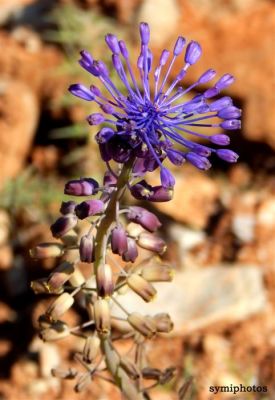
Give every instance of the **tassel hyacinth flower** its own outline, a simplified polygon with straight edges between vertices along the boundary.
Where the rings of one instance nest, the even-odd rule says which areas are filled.
[[[175,180],[170,170],[162,165],[167,158],[172,164],[181,165],[186,159],[199,169],[208,169],[210,165],[209,158],[212,153],[229,162],[237,161],[237,154],[227,148],[215,148],[229,144],[229,137],[224,134],[213,133],[211,128],[236,129],[240,127],[240,110],[234,106],[230,97],[213,98],[234,81],[233,76],[226,74],[216,81],[212,87],[192,97],[189,92],[214,78],[215,72],[210,68],[194,83],[185,89],[180,83],[190,67],[197,62],[201,54],[201,46],[193,40],[187,44],[183,37],[178,37],[171,56],[168,50],[163,51],[155,69],[153,69],[153,56],[148,46],[150,33],[147,23],[140,23],[141,50],[137,63],[138,79],[132,69],[126,44],[111,34],[106,35],[106,42],[112,53],[113,65],[126,90],[122,92],[115,86],[104,63],[93,59],[87,51],[81,51],[80,65],[98,79],[104,88],[104,92],[93,85],[89,88],[79,84],[71,85],[69,89],[71,93],[87,101],[96,102],[102,111],[88,116],[87,121],[92,125],[102,125],[95,137],[103,160],[107,167],[101,186],[94,178],[75,179],[66,183],[63,194],[74,197],[62,203],[60,209],[61,215],[50,228],[55,242],[41,244],[32,249],[31,256],[39,260],[50,257],[56,257],[60,263],[48,277],[32,282],[34,292],[55,295],[55,299],[39,320],[39,334],[44,341],[56,341],[72,335],[82,336],[84,342],[82,351],[74,355],[85,371],[54,369],[53,375],[66,379],[76,379],[75,388],[77,392],[84,390],[93,379],[104,379],[117,386],[126,400],[150,400],[149,390],[159,384],[164,385],[174,377],[176,368],[170,367],[162,371],[148,366],[144,354],[147,340],[172,331],[173,324],[168,314],[144,315],[129,308],[122,300],[126,289],[147,302],[152,301],[157,294],[154,282],[170,282],[173,277],[173,268],[159,257],[166,251],[166,242],[155,233],[161,225],[158,217],[139,205],[125,206],[122,202],[123,193],[128,189],[134,199],[155,202],[171,201]],[[69,326],[62,318],[74,304],[86,310],[87,320],[76,326]],[[134,345],[129,353],[123,355],[117,350],[116,341],[132,338]],[[152,186],[145,181],[145,174],[159,168],[161,185]],[[176,58],[183,56],[184,64],[172,82],[168,80]],[[192,141],[192,137],[209,140],[210,146]],[[183,399],[187,383],[178,392],[179,400]],[[118,317],[114,310],[116,306],[125,317]],[[147,378],[156,382],[150,386],[146,382]]]
[[[238,157],[236,153],[226,148],[216,148],[216,146],[227,146],[231,140],[224,134],[212,134],[213,128],[221,128],[227,130],[235,130],[240,128],[241,110],[234,106],[231,98],[227,96],[212,100],[235,81],[231,74],[225,74],[217,80],[212,87],[190,98],[186,96],[193,90],[215,78],[216,72],[212,69],[207,70],[191,85],[184,89],[182,83],[190,67],[198,61],[202,53],[201,46],[195,41],[187,42],[182,36],[178,37],[171,54],[166,48],[162,53],[155,69],[153,67],[153,56],[148,46],[150,34],[148,23],[140,23],[141,48],[137,63],[139,78],[136,78],[130,62],[129,53],[123,40],[119,41],[116,36],[109,34],[105,38],[107,45],[112,53],[113,66],[125,89],[122,93],[112,81],[107,67],[102,61],[94,60],[91,54],[83,49],[79,62],[82,67],[100,81],[109,97],[104,96],[100,89],[93,85],[89,88],[81,84],[72,84],[69,89],[72,94],[85,100],[96,102],[103,113],[90,114],[87,118],[90,125],[104,124],[96,136],[103,160],[107,162],[113,160],[119,163],[126,163],[133,155],[137,158],[134,169],[138,176],[159,167],[161,183],[164,188],[172,188],[175,182],[171,172],[161,164],[167,157],[174,165],[181,165],[186,159],[196,167],[203,170],[210,168],[209,156],[214,153],[220,158],[228,162],[236,162]],[[168,80],[176,58],[183,56],[183,65],[172,82]],[[207,140],[211,144],[206,146],[193,141],[193,137]],[[205,133],[201,133],[201,128],[205,128]]]

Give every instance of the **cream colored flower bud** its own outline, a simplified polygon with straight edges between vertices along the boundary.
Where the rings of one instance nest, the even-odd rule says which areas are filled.
[[[43,278],[32,281],[30,285],[32,290],[33,290],[35,294],[41,294],[50,293],[50,292],[48,285],[47,280],[46,278]]]
[[[151,283],[147,282],[144,278],[137,274],[131,274],[127,279],[127,285],[147,302],[151,301],[155,297],[157,292],[155,288],[153,287]]]
[[[110,332],[111,326],[110,308],[109,303],[106,299],[99,299],[95,301],[94,308],[94,312],[95,318],[96,328],[99,334],[104,336],[108,336]]]
[[[70,369],[66,370],[59,368],[55,368],[51,370],[52,377],[53,376],[57,378],[64,379],[73,379],[77,376],[78,372],[77,370],[73,368],[68,368]]]
[[[63,288],[62,288],[64,284],[68,281],[74,272],[74,268],[73,264],[65,261],[57,267],[55,271],[51,274],[50,275],[48,281],[48,285],[50,293],[56,293],[61,290],[62,293]]]
[[[74,272],[70,277],[69,281],[70,283],[73,287],[77,287],[82,286],[85,282],[85,278],[80,270],[76,267]]]
[[[143,248],[162,255],[165,251],[166,251],[167,247],[166,243],[159,237],[158,237],[153,234],[145,232],[144,232],[139,235],[138,240],[138,245]]]
[[[64,253],[64,247],[61,243],[41,243],[30,250],[30,256],[33,258],[38,259],[42,259],[54,257],[59,257],[63,255]]]
[[[70,331],[67,325],[67,324],[62,321],[56,321],[50,325],[51,326],[40,330],[39,335],[43,341],[47,342],[60,340],[70,335]]]
[[[112,270],[109,264],[100,264],[97,269],[96,275],[97,287],[97,292],[100,297],[110,297],[113,293],[114,289],[113,276]]]
[[[157,332],[162,333],[168,333],[172,331],[174,325],[169,315],[170,314],[164,313],[158,313],[160,314],[156,314],[153,318],[156,324],[157,330]]]
[[[100,347],[100,339],[96,336],[90,336],[86,338],[83,351],[83,361],[87,363],[92,363],[98,355]]]
[[[57,320],[72,306],[74,302],[74,298],[68,293],[62,293],[49,307],[47,311],[47,314],[51,316],[53,320]]]
[[[131,360],[126,357],[121,357],[120,361],[120,365],[125,371],[130,378],[135,380],[139,378],[141,373],[140,372],[137,366]]]
[[[143,267],[141,271],[141,276],[145,279],[150,282],[168,282],[172,281],[174,275],[173,270],[169,265],[163,264],[158,264],[152,265],[151,263],[151,265]]]
[[[144,336],[150,338],[155,335],[157,331],[156,329],[156,325],[155,321],[148,317],[144,316],[137,312],[134,312],[127,317],[128,321],[133,327],[135,329]]]

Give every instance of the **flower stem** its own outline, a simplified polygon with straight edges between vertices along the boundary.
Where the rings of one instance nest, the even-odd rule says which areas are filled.
[[[117,204],[121,198],[129,181],[133,165],[135,159],[133,158],[126,163],[124,165],[118,177],[117,184],[117,190],[113,192],[112,196],[105,211],[105,215],[100,222],[97,231],[96,240],[94,269],[95,275],[99,266],[106,263],[106,254],[108,239],[112,226],[116,224],[117,214]],[[100,338],[102,351],[105,356],[106,364],[109,371],[113,377],[116,385],[121,391],[126,399],[131,400],[146,400],[143,392],[139,391],[134,382],[129,377],[125,371],[120,367],[120,359],[112,344],[109,336],[102,335]]]

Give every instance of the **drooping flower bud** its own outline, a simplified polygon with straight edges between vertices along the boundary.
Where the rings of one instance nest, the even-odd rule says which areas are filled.
[[[74,213],[75,208],[76,204],[76,202],[72,201],[64,201],[61,203],[60,212],[60,213],[64,215],[72,213]]]
[[[162,186],[155,186],[151,188],[151,193],[148,200],[152,202],[164,202],[169,201],[173,198],[173,194],[174,192],[173,188],[165,188]]]
[[[100,264],[97,269],[96,274],[97,288],[97,292],[100,297],[108,297],[112,295],[114,290],[113,275],[112,270],[109,264]]]
[[[42,278],[40,279],[36,279],[38,280],[31,281],[30,286],[34,293],[37,294],[48,294],[50,291],[47,283],[47,279],[46,278]]]
[[[127,237],[127,249],[122,255],[122,257],[123,261],[128,262],[135,262],[135,261],[138,256],[138,249],[135,240],[131,238]]]
[[[158,263],[150,263],[149,265],[145,265],[142,269],[141,272],[141,276],[146,280],[149,282],[168,282],[172,281],[174,275],[173,270],[169,265]]]
[[[96,327],[98,334],[104,336],[108,336],[110,332],[111,325],[110,308],[108,301],[105,299],[97,299],[94,304],[94,311]]]
[[[138,274],[131,274],[127,279],[127,283],[130,288],[141,297],[142,297],[144,301],[148,302],[152,301],[155,297],[157,292],[155,288],[153,287],[151,283],[150,283]]]
[[[80,219],[84,219],[90,216],[96,215],[99,214],[104,210],[105,206],[104,202],[100,200],[96,199],[91,199],[93,200],[89,200],[81,202],[80,204],[76,206],[75,212],[78,218]]]
[[[77,376],[78,372],[77,370],[73,368],[68,368],[70,369],[66,370],[59,368],[55,368],[51,370],[52,377],[53,376],[60,379],[73,379]]]
[[[100,340],[97,336],[93,335],[94,336],[88,336],[85,341],[83,352],[83,361],[87,363],[91,363],[94,361],[98,354],[100,349]]]
[[[74,298],[69,293],[65,292],[64,292],[51,304],[47,310],[46,314],[50,316],[53,320],[58,320],[65,312],[69,310],[73,304],[74,302]]]
[[[153,232],[157,230],[161,225],[161,224],[158,218],[152,213],[141,207],[137,206],[131,206],[130,208],[129,206],[129,211],[127,214],[127,218],[131,221],[139,224],[144,228],[151,232]]]
[[[162,167],[160,173],[160,177],[162,185],[165,189],[170,189],[174,187],[175,183],[175,179],[171,173],[167,168]]]
[[[162,373],[162,371],[156,368],[145,367],[147,368],[143,368],[141,372],[144,379],[155,380],[159,380],[160,377]]]
[[[139,235],[138,240],[138,245],[143,248],[157,253],[162,254],[166,251],[167,246],[165,242],[160,238],[156,236],[146,232],[143,232]]]
[[[79,248],[80,259],[82,262],[91,263],[94,261],[94,239],[92,236],[88,235],[83,235],[85,236],[82,236],[80,241]]]
[[[70,278],[74,272],[74,266],[73,264],[66,261],[62,262],[49,277],[47,283],[50,293],[57,293],[61,291],[63,291],[63,286]]]
[[[68,232],[75,227],[78,221],[76,215],[72,214],[66,214],[66,215],[59,218],[58,218],[54,224],[52,224],[50,228],[52,233],[53,237],[57,238],[61,238],[63,236]]]
[[[115,132],[114,130],[108,127],[105,127],[101,129],[100,130],[96,135],[95,138],[98,144],[102,144],[106,143],[114,136]]]
[[[48,327],[40,330],[39,335],[42,340],[46,342],[55,341],[60,340],[70,335],[70,331],[68,325],[62,321],[55,321]]]
[[[112,230],[111,235],[111,246],[113,253],[118,254],[119,254],[121,257],[123,253],[127,251],[128,246],[127,239],[127,234],[124,228],[120,225],[118,225]]]
[[[86,280],[81,271],[76,267],[74,271],[69,280],[70,284],[74,287],[78,287],[82,286],[85,282]]]
[[[156,324],[152,319],[145,316],[137,312],[134,312],[129,315],[127,319],[131,326],[145,337],[152,338],[156,333]]]
[[[158,313],[160,314],[156,314],[153,318],[156,324],[157,332],[162,333],[168,333],[172,331],[174,325],[169,315],[170,314],[164,313]]]
[[[36,246],[30,250],[30,256],[33,258],[38,259],[42,259],[54,257],[59,257],[63,255],[64,253],[64,247],[62,244],[58,243],[40,243],[40,244]]]
[[[64,194],[76,196],[89,196],[95,194],[99,185],[97,181],[92,178],[83,178],[81,179],[68,181],[65,185]]]

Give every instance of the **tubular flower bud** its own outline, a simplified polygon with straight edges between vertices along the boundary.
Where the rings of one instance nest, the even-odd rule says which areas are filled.
[[[145,316],[144,316],[137,312],[134,312],[129,315],[127,319],[131,326],[145,337],[152,338],[156,333],[156,323],[151,319]]]
[[[82,286],[85,282],[86,280],[81,271],[77,268],[75,268],[75,269],[69,280],[70,284],[74,287],[78,287]]]
[[[52,273],[50,275],[47,283],[50,293],[58,293],[59,290],[63,291],[63,286],[70,278],[74,272],[74,268],[73,264],[65,261],[57,267],[55,271]]]
[[[162,385],[166,384],[172,379],[175,377],[176,369],[175,367],[168,367],[170,368],[166,368],[162,373],[159,379],[159,383]]]
[[[97,191],[98,185],[97,181],[91,178],[83,178],[81,179],[68,181],[65,185],[64,194],[76,196],[88,196],[92,195]]]
[[[143,248],[160,254],[161,255],[165,252],[167,247],[165,242],[160,238],[150,233],[144,232],[143,232],[139,235],[138,240],[138,245]]]
[[[127,279],[127,283],[130,288],[141,297],[142,297],[144,301],[149,302],[155,298],[157,292],[155,288],[141,276],[137,274],[131,274]]]
[[[40,330],[39,335],[43,341],[47,342],[50,341],[56,341],[64,338],[70,335],[70,331],[66,323],[65,323],[61,321],[56,321],[51,324],[51,326]]]
[[[148,266],[144,266],[141,271],[141,276],[146,280],[150,282],[168,282],[172,281],[174,275],[173,270],[169,265],[161,264],[151,264]]]
[[[59,368],[55,368],[51,370],[52,377],[53,376],[57,378],[64,379],[73,379],[77,376],[78,372],[77,370],[73,368],[68,368],[70,369],[66,370]]]
[[[158,313],[160,314],[156,314],[153,318],[156,324],[156,326],[157,332],[162,333],[168,333],[172,331],[173,327],[173,322],[172,322],[170,317],[169,314],[165,313]]]
[[[83,202],[78,205],[77,205],[75,210],[76,214],[79,219],[84,219],[90,216],[96,215],[101,213],[104,209],[105,206],[103,201],[96,199],[92,199],[94,200],[88,200]]]
[[[73,304],[74,303],[74,299],[70,294],[65,292],[60,295],[49,307],[46,313],[48,315],[54,320],[58,320],[65,312],[69,310]]]
[[[32,280],[30,286],[34,293],[37,294],[43,294],[50,293],[50,291],[48,286],[47,279],[45,278],[40,278],[42,279],[38,279],[33,281]]]
[[[113,253],[118,254],[121,256],[123,253],[127,251],[127,234],[124,228],[120,225],[118,225],[112,230],[111,235],[111,246]]]
[[[82,262],[91,263],[94,261],[94,238],[88,235],[85,235],[81,237],[79,248],[80,259]]]
[[[76,369],[72,368],[67,369],[67,370],[60,368],[54,368],[50,370],[52,371],[51,372],[52,376],[61,379],[66,379],[70,380],[75,378],[78,374],[78,372]]]
[[[99,353],[100,347],[100,340],[97,336],[93,335],[95,336],[88,336],[85,341],[83,352],[83,361],[87,363],[92,363],[95,359]]]
[[[96,273],[97,289],[98,295],[101,297],[110,297],[113,293],[114,289],[113,276],[111,267],[107,264],[100,264],[97,269]]]
[[[127,214],[127,218],[131,221],[139,224],[144,228],[151,232],[153,232],[157,230],[161,225],[161,224],[158,218],[152,213],[141,207],[135,206],[131,206],[133,207],[129,207],[129,211]]]
[[[96,327],[98,334],[103,336],[107,336],[110,334],[111,324],[110,309],[108,301],[105,299],[99,299],[95,301],[94,306],[94,311]]]
[[[125,251],[122,255],[122,257],[123,261],[128,262],[135,262],[135,261],[138,256],[138,251],[136,243],[134,239],[130,238],[127,237],[127,251]]]
[[[149,197],[149,201],[154,202],[164,202],[169,201],[173,198],[173,194],[174,192],[173,188],[165,188],[162,186],[154,186],[156,187],[152,187],[152,189],[151,193]]]
[[[146,367],[147,368],[143,368],[141,372],[144,379],[155,380],[159,380],[160,376],[162,375],[162,371],[156,368],[152,368]]]
[[[38,259],[42,259],[54,257],[59,257],[63,255],[64,253],[64,247],[62,244],[58,243],[40,243],[40,244],[36,246],[32,249],[30,251],[30,256],[33,258]]]
[[[130,378],[135,380],[139,378],[141,373],[140,372],[136,364],[134,364],[131,360],[126,357],[121,357],[120,361],[120,365],[125,371]]]
[[[60,212],[60,213],[64,215],[72,213],[74,213],[75,208],[76,206],[76,202],[72,201],[64,201],[61,203]]]
[[[58,238],[60,238],[76,226],[77,222],[77,217],[73,214],[66,214],[66,215],[59,218],[58,218],[54,224],[52,224],[50,228],[52,233],[53,237]]]

